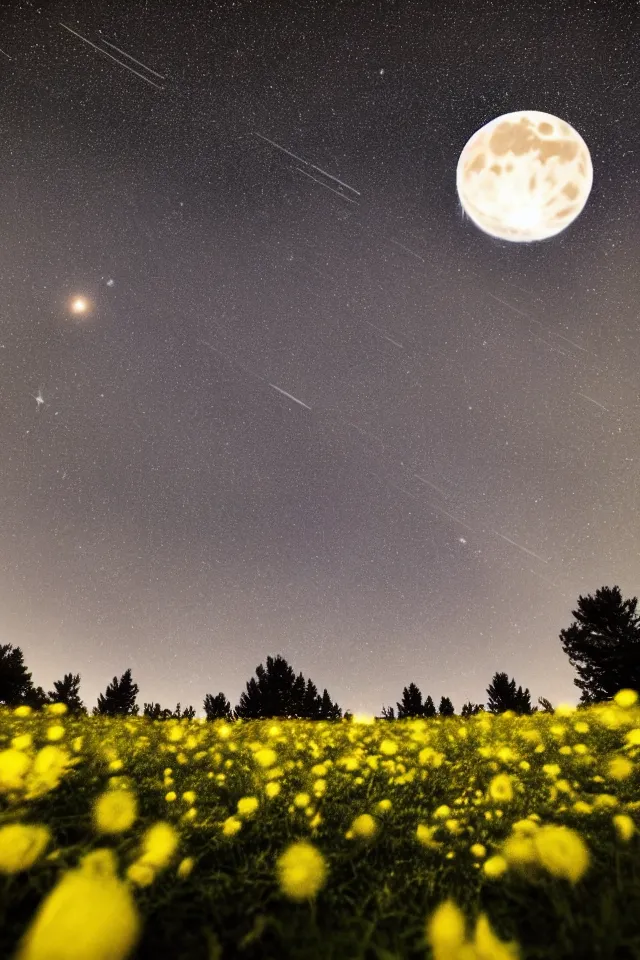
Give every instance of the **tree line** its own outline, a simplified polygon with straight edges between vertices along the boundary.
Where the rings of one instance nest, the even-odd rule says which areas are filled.
[[[620,689],[629,688],[640,692],[640,616],[636,615],[637,598],[623,600],[618,586],[600,588],[594,596],[579,597],[574,624],[560,632],[560,642],[577,674],[574,683],[582,691],[579,707],[610,700]],[[294,671],[284,658],[267,656],[266,665],[259,665],[234,709],[223,692],[205,695],[203,707],[207,720],[281,718],[324,720],[350,719],[352,715],[333,702],[326,689],[320,695],[315,684]],[[71,714],[88,714],[80,696],[80,674],[67,673],[47,694],[41,686],[35,686],[25,664],[21,648],[0,644],[0,705],[11,707],[26,705],[38,709],[52,703],[64,703]],[[519,715],[554,711],[551,703],[542,696],[533,707],[528,688],[524,690],[503,672],[496,672],[487,688],[487,705],[468,702],[461,707],[460,716],[467,717],[485,710],[492,713],[511,711]],[[414,681],[403,688],[401,700],[393,707],[382,707],[381,720],[455,715],[455,709],[450,697],[441,696],[438,711],[430,695],[425,698]],[[93,716],[136,716],[141,713],[137,700],[139,686],[133,681],[131,668],[119,677],[115,676],[93,708]],[[191,705],[182,710],[179,702],[174,710],[144,702],[142,716],[155,720],[195,718],[196,712]]]

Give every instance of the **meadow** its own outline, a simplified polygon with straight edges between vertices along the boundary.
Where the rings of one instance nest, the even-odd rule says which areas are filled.
[[[640,777],[640,709],[635,692],[622,690],[612,702],[576,711],[571,705],[526,717],[507,714],[395,721],[364,719],[330,722],[288,720],[217,722],[71,716],[60,703],[35,712],[26,707],[0,710],[0,956],[25,960],[122,960],[129,958],[322,960],[490,960],[640,957]]]

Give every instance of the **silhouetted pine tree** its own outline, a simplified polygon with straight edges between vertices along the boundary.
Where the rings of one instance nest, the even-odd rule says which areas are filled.
[[[277,717],[320,719],[322,709],[336,718],[341,709],[332,703],[327,695],[319,698],[315,685],[309,681],[305,683],[302,672],[296,677],[293,670],[284,658],[279,655],[274,658],[267,657],[266,668],[260,664],[256,669],[256,677],[247,682],[246,692],[242,694],[235,712],[239,718],[250,719]]]
[[[398,719],[402,719],[422,717],[424,708],[422,694],[416,684],[411,682],[409,686],[403,689],[401,702],[396,704],[398,713],[397,715]]]
[[[27,670],[21,648],[8,644],[0,646],[0,703],[12,707],[17,706],[26,702],[25,698],[34,691],[31,673]]]
[[[353,719],[353,713],[350,711],[346,711],[343,716],[342,719],[347,722],[351,722]]]
[[[93,715],[120,716],[133,716],[138,714],[139,710],[136,699],[140,687],[132,681],[131,669],[126,669],[119,681],[116,675],[104,694],[99,694],[97,707],[93,710]]]
[[[554,709],[550,701],[543,697],[538,697],[538,703],[540,707],[541,712],[549,713],[553,713]]]
[[[190,705],[182,711],[182,719],[193,720],[196,716],[196,712],[192,705]]]
[[[67,707],[69,714],[82,714],[87,712],[79,694],[80,676],[79,674],[74,675],[70,673],[64,675],[63,680],[54,681],[54,690],[49,692],[48,697],[49,703],[64,703]]]
[[[577,622],[559,633],[564,651],[579,675],[573,682],[583,692],[580,699],[581,705],[601,702],[612,698],[620,689],[629,688],[640,692],[640,617],[636,615],[637,598],[623,601],[619,587],[603,587],[596,591],[595,596],[579,597],[578,609],[571,612]]]
[[[480,704],[474,704],[470,701],[466,702],[461,709],[461,717],[468,717],[476,715],[480,712],[484,711],[484,706]]]
[[[432,697],[428,695],[424,702],[423,709],[423,717],[428,718],[435,717],[437,713]]]
[[[332,701],[328,693],[326,688],[324,688],[320,703],[319,716],[319,720],[339,720],[342,716],[342,711],[338,704]]]
[[[387,708],[383,706],[381,713],[381,716],[376,719],[381,719],[391,721],[395,720],[395,713],[393,707]]]
[[[532,714],[529,689],[523,691],[520,685],[516,690],[515,679],[509,680],[507,673],[503,672],[496,672],[487,690],[489,711],[493,713],[502,713],[510,710],[518,714]]]
[[[439,706],[439,714],[442,716],[451,716],[455,715],[454,707],[450,698],[442,696]]]
[[[303,696],[301,716],[310,719],[318,720],[320,711],[321,699],[316,687],[312,680],[308,678]]]
[[[222,719],[230,721],[235,719],[230,703],[222,691],[215,697],[208,693],[205,697],[203,705],[207,721],[213,721],[218,719]]]
[[[165,719],[167,714],[171,712],[162,709],[160,703],[149,703],[145,702],[143,705],[143,717],[153,720]]]

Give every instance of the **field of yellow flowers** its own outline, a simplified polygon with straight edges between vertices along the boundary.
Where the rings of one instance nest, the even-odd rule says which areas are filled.
[[[219,722],[71,717],[59,703],[36,713],[25,707],[0,712],[0,957],[21,960],[119,960],[127,958],[322,960],[514,960],[518,958],[640,958],[640,841],[636,826],[640,811],[640,708],[635,691],[624,690],[610,703],[578,711],[568,706],[522,718],[510,714],[393,722],[360,718],[353,722],[255,721]]]

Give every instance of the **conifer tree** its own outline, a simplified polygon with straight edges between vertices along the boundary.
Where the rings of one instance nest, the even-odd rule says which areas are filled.
[[[339,720],[342,716],[341,708],[331,700],[326,688],[324,688],[320,703],[319,712],[319,720]]]
[[[461,709],[461,717],[468,717],[477,715],[480,712],[484,711],[484,706],[480,704],[474,704],[470,701],[466,702]]]
[[[93,711],[94,715],[119,716],[133,716],[138,714],[139,710],[136,700],[139,689],[138,685],[133,682],[132,678],[131,669],[127,669],[122,675],[119,681],[115,675],[112,682],[107,686],[106,694],[99,694],[97,707]]]
[[[442,696],[439,706],[439,714],[442,716],[451,716],[455,715],[455,712],[453,704],[450,698]]]
[[[223,692],[214,697],[210,694],[206,694],[203,705],[207,721],[212,721],[222,719],[230,721],[235,719],[233,713],[230,703],[225,696]]]
[[[64,675],[63,679],[58,681],[54,681],[54,690],[49,692],[48,699],[50,703],[64,703],[67,707],[69,714],[81,714],[87,712],[79,694],[80,676],[69,673]]]
[[[428,718],[435,717],[437,713],[432,697],[428,695],[424,702],[423,709],[423,717]]]
[[[27,670],[21,648],[8,644],[0,646],[0,703],[12,707],[25,703],[29,694],[33,694],[34,690],[31,673]]]
[[[416,684],[411,682],[408,687],[405,686],[402,693],[402,699],[400,703],[396,703],[398,719],[402,719],[422,717],[424,708],[422,694]]]
[[[532,714],[529,689],[523,691],[520,685],[516,690],[515,679],[509,680],[507,673],[503,672],[496,672],[487,690],[489,711],[495,713],[502,713],[510,710],[518,714]]]
[[[325,700],[325,709],[335,714],[338,706],[331,704],[330,698],[319,698],[314,684],[305,683],[302,672],[296,677],[292,668],[281,655],[274,657],[267,657],[266,667],[261,664],[256,669],[256,678],[251,678],[246,685],[246,690],[241,696],[240,701],[235,710],[237,717],[245,719],[252,719],[277,717],[282,718],[298,718],[307,717],[309,711],[309,719],[319,718],[322,700]]]
[[[579,597],[577,610],[571,611],[576,621],[567,629],[561,631],[560,638],[564,651],[579,675],[574,684],[582,691],[580,700],[581,706],[600,702],[613,698],[620,689],[629,688],[640,692],[640,616],[636,615],[637,598],[623,601],[619,586],[603,587],[596,591],[595,596]]]

